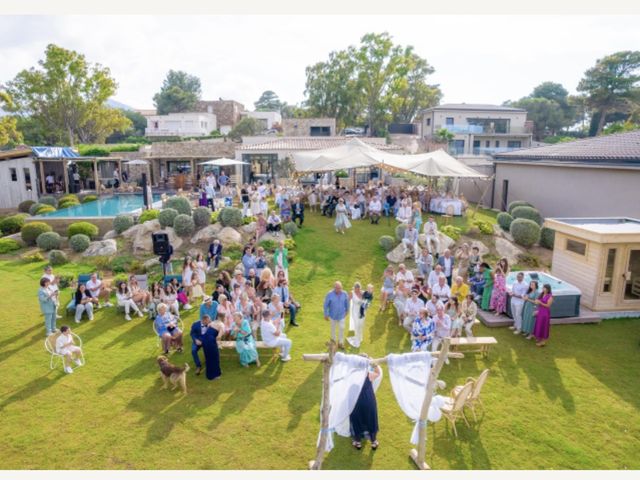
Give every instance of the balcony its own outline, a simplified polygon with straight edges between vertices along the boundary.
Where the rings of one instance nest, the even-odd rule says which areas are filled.
[[[477,125],[460,124],[458,125],[436,125],[434,128],[434,133],[443,128],[454,134],[460,134],[467,135],[465,134],[482,135],[527,135],[532,133],[530,127],[520,126],[512,126],[504,129],[500,128]]]
[[[175,129],[153,128],[145,128],[145,136],[153,137],[174,136],[184,137],[193,136],[205,136],[209,133],[201,130],[187,129]]]
[[[481,155],[492,156],[499,153],[503,153],[518,150],[525,148],[526,147],[499,147],[495,148],[489,147],[475,147],[472,149],[473,155]]]

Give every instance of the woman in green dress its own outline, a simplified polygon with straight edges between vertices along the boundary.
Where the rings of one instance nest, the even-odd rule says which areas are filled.
[[[487,263],[483,262],[480,267],[484,277],[485,283],[482,296],[481,305],[482,310],[488,311],[490,307],[490,301],[493,289],[493,273],[490,267]]]
[[[255,340],[253,336],[251,327],[248,320],[244,318],[242,312],[234,312],[234,323],[232,327],[232,337],[236,339],[236,349],[239,355],[239,359],[242,366],[246,367],[251,363],[255,363],[260,366]]]
[[[522,325],[521,330],[522,334],[527,336],[528,339],[533,338],[532,335],[535,324],[535,317],[534,313],[535,307],[535,301],[538,296],[538,282],[534,280],[530,282],[529,288],[525,297],[525,302],[522,314]]]

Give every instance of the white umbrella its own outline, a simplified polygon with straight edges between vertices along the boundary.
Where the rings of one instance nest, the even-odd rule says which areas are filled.
[[[122,162],[126,165],[149,165],[149,162],[145,160],[137,159],[133,160]]]
[[[245,165],[248,163],[242,161],[226,158],[221,158],[219,159],[214,159],[206,161],[200,163],[200,165],[226,166],[239,165]]]

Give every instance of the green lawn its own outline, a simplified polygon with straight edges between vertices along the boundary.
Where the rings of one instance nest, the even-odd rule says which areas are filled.
[[[263,367],[240,368],[234,350],[222,354],[223,378],[213,383],[189,373],[189,395],[162,390],[155,358],[159,351],[148,319],[126,322],[113,309],[98,312],[93,323],[85,322],[75,330],[84,340],[87,365],[71,375],[49,370],[43,346],[44,331],[35,294],[43,263],[0,262],[3,279],[0,309],[3,328],[0,334],[0,439],[0,464],[7,469],[303,469],[314,455],[319,423],[319,404],[321,393],[321,365],[301,361],[302,353],[322,352],[330,330],[321,313],[322,299],[336,278],[349,286],[356,280],[375,283],[378,292],[385,258],[377,242],[379,235],[392,233],[395,222],[373,226],[360,221],[344,236],[336,234],[329,219],[309,214],[306,225],[296,237],[298,254],[290,270],[295,293],[303,303],[299,328],[291,331],[294,360],[285,365],[263,353]],[[608,320],[600,325],[553,326],[549,346],[541,350],[505,329],[479,328],[477,334],[495,336],[499,342],[486,360],[472,354],[443,368],[442,377],[451,387],[489,367],[492,371],[483,394],[486,413],[469,429],[460,423],[458,440],[444,421],[428,427],[427,462],[435,469],[640,469],[640,346],[640,320]],[[378,393],[381,448],[374,454],[368,446],[358,453],[346,438],[336,437],[336,447],[325,459],[325,469],[414,469],[408,454],[412,425],[396,404],[387,375]],[[389,314],[377,314],[377,297],[368,317],[363,351],[375,356],[409,350],[409,338]],[[189,351],[171,356],[175,363],[192,362]],[[82,265],[58,268],[59,274],[83,271]],[[189,326],[196,313],[184,316]]]

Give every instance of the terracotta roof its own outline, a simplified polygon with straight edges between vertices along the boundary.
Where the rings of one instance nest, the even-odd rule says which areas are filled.
[[[495,111],[518,112],[526,112],[526,110],[519,108],[504,106],[500,105],[482,104],[453,103],[449,104],[444,104],[429,108],[423,110],[423,112],[429,111],[440,110],[466,110],[470,111],[483,110]]]
[[[335,147],[342,145],[351,139],[351,137],[277,137],[270,141],[262,143],[242,145],[237,150],[244,151],[269,150],[273,151],[278,150],[293,150],[297,151],[304,150],[317,150]],[[365,137],[357,137],[364,142],[381,150],[402,150],[401,146],[393,144],[377,143]]]
[[[631,163],[640,165],[640,130],[637,131],[594,137],[563,143],[496,154],[494,159],[499,160],[559,161],[587,163]]]

